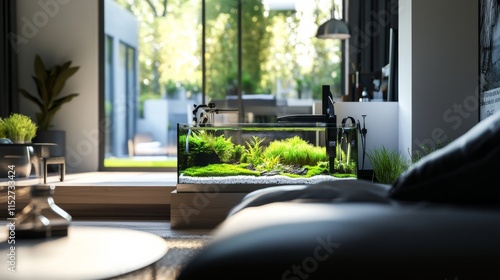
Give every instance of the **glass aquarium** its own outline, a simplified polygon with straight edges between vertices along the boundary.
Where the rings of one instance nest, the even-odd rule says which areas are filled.
[[[177,168],[178,176],[177,190],[186,192],[195,191],[246,192],[269,186],[300,184],[312,184],[324,181],[356,179],[358,171],[358,135],[356,126],[339,126],[334,123],[311,122],[305,123],[280,122],[276,123],[227,123],[204,125],[198,125],[178,124],[178,164]]]

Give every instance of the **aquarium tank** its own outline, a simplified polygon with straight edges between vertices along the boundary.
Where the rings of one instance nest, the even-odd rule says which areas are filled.
[[[182,191],[203,191],[207,185],[217,185],[219,190],[250,191],[267,186],[298,184],[311,184],[327,181],[350,179],[357,179],[358,169],[358,127],[354,119],[345,118],[339,126],[333,109],[333,101],[328,87],[323,87],[323,113],[316,115],[292,115],[278,117],[277,123],[236,123],[216,122],[213,117],[218,114],[238,112],[233,109],[217,109],[213,103],[205,105],[195,105],[192,124],[177,124],[178,146],[177,166],[178,178],[177,190]]]

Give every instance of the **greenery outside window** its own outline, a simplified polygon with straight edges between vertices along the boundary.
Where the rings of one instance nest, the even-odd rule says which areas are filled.
[[[145,0],[105,0],[104,20],[105,24],[105,93],[101,102],[107,123],[104,132],[106,146],[100,154],[102,170],[136,169],[141,170],[174,170],[176,166],[177,140],[176,131],[177,123],[190,123],[193,106],[213,101],[222,106],[240,106],[239,122],[274,122],[277,115],[291,113],[299,107],[312,109],[314,101],[321,101],[321,87],[330,84],[333,94],[340,98],[342,91],[342,42],[337,40],[322,40],[315,37],[318,26],[331,17],[332,6],[335,2],[336,18],[342,18],[342,0],[313,0],[309,1],[289,0],[197,0],[175,1]],[[274,99],[279,105],[262,111],[241,105],[248,98]]]

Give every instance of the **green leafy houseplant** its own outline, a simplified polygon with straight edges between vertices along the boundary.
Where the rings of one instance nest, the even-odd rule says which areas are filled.
[[[10,139],[13,143],[30,143],[32,139],[36,136],[37,126],[30,117],[17,113],[13,113],[8,117],[0,120],[0,138],[6,138]]]
[[[35,74],[33,77],[37,87],[37,94],[32,94],[24,89],[20,89],[20,93],[26,98],[33,102],[40,108],[40,112],[36,113],[36,117],[39,127],[43,130],[48,130],[51,125],[55,114],[63,105],[79,95],[78,93],[73,93],[60,97],[60,95],[68,79],[78,71],[79,67],[77,66],[71,66],[72,62],[69,61],[59,65],[55,65],[50,68],[46,68],[42,60],[39,55],[36,55],[34,65]]]

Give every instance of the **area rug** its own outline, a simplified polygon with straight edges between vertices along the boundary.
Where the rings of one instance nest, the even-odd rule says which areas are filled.
[[[113,278],[113,280],[175,280],[183,267],[197,252],[210,242],[212,236],[204,235],[184,235],[180,236],[174,236],[164,237],[167,242],[168,248],[166,255],[154,264],[134,272],[129,273],[125,275]]]

